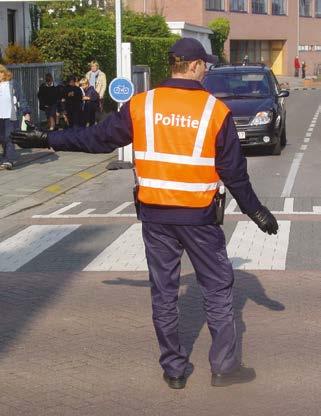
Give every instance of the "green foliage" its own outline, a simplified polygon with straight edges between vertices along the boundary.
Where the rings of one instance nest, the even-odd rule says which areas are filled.
[[[84,9],[82,12],[70,12],[46,14],[43,15],[42,27],[54,29],[63,28],[77,28],[82,29],[86,28],[90,29],[107,31],[111,33],[115,33],[115,18],[113,13],[104,13],[103,11],[96,8]],[[141,13],[135,13],[128,10],[122,12],[122,32],[124,36],[137,36],[160,37],[170,37],[171,35],[165,20],[163,16],[157,15],[149,15]]]
[[[29,63],[33,63],[42,62],[42,58],[40,50],[34,45],[26,48],[16,44],[10,44],[5,50],[4,54],[3,61],[6,64]]]
[[[148,15],[143,13],[135,13],[131,11],[127,10],[122,14],[123,22],[122,21],[123,29],[123,34],[130,36],[136,36],[159,37],[170,37],[171,33],[169,30],[164,17],[156,14],[152,15]]]
[[[111,14],[106,15],[96,8],[91,8],[82,13],[73,13],[71,12],[60,15],[43,16],[42,27],[45,28],[57,29],[60,28],[62,29],[67,28],[84,28],[114,32],[115,23],[113,15]]]
[[[116,70],[115,41],[114,35],[108,32],[100,31],[89,29],[58,29],[43,29],[39,31],[36,43],[46,61],[64,61],[64,76],[68,75],[72,73],[80,76],[88,71],[88,63],[95,58],[100,64],[101,69],[105,72],[108,81],[115,77]],[[149,65],[151,69],[152,79],[152,84],[155,85],[163,79],[167,77],[167,53],[169,48],[176,40],[177,36],[162,38],[144,37],[124,36],[123,41],[132,43],[133,57],[133,64],[142,64]]]
[[[229,35],[230,29],[230,23],[228,19],[223,17],[219,17],[208,24],[208,27],[213,30],[214,34],[210,36],[212,47],[213,53],[217,54],[219,58],[224,60],[224,44],[227,39]]]

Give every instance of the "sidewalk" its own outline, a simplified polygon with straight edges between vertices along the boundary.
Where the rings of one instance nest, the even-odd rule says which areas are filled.
[[[289,76],[278,75],[276,76],[277,78],[279,83],[282,87],[283,88],[293,90],[317,89],[321,89],[321,82],[319,81],[313,80],[309,78],[305,80],[299,77]]]
[[[12,171],[0,171],[0,219],[28,208],[39,205],[67,191],[72,188],[105,172],[107,163],[118,156],[116,153],[108,154],[97,154],[62,152],[54,152],[50,150],[42,149],[19,149],[18,152],[20,157],[15,167]]]

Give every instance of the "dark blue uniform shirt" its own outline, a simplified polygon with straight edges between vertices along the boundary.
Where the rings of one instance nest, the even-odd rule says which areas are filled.
[[[129,102],[121,107],[120,112],[113,112],[104,120],[98,124],[87,128],[69,129],[64,131],[50,132],[48,136],[50,146],[56,151],[80,151],[94,153],[109,153],[120,147],[126,146],[132,142],[133,130],[129,106]],[[238,203],[243,213],[251,214],[255,212],[261,205],[251,185],[247,171],[247,162],[241,151],[239,139],[231,114],[229,114],[225,120],[216,142],[217,149],[215,162],[217,171],[224,184]],[[212,224],[215,220],[215,199],[210,206],[203,208],[191,208],[169,207],[141,204],[141,221],[182,225],[199,225]],[[204,90],[203,86],[197,81],[182,79],[169,79],[160,86],[175,88],[189,89],[193,90],[197,89]]]

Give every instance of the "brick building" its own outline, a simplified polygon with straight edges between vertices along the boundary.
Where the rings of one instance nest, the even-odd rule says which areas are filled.
[[[225,48],[227,58],[231,63],[241,62],[245,55],[248,55],[250,62],[258,62],[262,60],[272,68],[276,74],[293,75],[293,64],[295,56],[299,54],[299,60],[307,62],[307,74],[312,76],[320,65],[321,68],[321,0],[173,0],[125,0],[124,4],[134,10],[149,13],[162,13],[168,21],[185,21],[196,25],[207,26],[210,21],[218,17],[226,17],[230,22],[231,28],[229,38],[226,43]]]

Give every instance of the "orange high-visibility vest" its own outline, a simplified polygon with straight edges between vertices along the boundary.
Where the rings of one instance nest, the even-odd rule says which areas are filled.
[[[139,186],[138,198],[142,203],[169,206],[194,207],[205,207],[211,204],[217,190],[219,177],[215,167],[216,138],[229,111],[226,105],[204,90],[190,90],[164,87],[135,95],[130,101],[130,111],[133,128],[133,146],[136,170]]]

